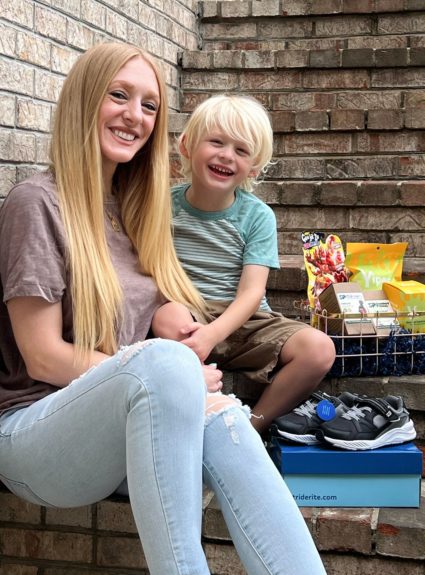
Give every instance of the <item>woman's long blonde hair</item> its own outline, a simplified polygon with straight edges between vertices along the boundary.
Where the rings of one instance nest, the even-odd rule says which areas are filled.
[[[51,148],[51,164],[57,187],[60,207],[66,233],[73,308],[74,341],[79,355],[96,349],[112,355],[117,349],[117,327],[120,321],[122,294],[118,279],[111,260],[105,236],[102,161],[98,132],[98,120],[99,110],[112,80],[123,66],[133,57],[142,57],[154,70],[160,90],[160,105],[154,129],[148,141],[129,163],[119,164],[113,179],[120,202],[124,227],[139,256],[141,270],[154,278],[161,293],[168,299],[180,302],[192,309],[203,310],[203,301],[187,277],[178,260],[173,245],[171,226],[171,201],[169,187],[168,112],[165,82],[153,58],[135,46],[116,43],[107,43],[94,46],[78,59],[65,80],[56,111]]]

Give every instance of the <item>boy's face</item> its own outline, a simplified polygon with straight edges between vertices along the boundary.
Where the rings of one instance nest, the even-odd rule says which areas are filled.
[[[255,176],[254,160],[246,143],[234,139],[219,129],[217,129],[202,136],[198,143],[190,153],[186,149],[183,142],[180,151],[191,161],[192,175],[192,187],[216,193],[233,194],[236,188],[249,176]]]

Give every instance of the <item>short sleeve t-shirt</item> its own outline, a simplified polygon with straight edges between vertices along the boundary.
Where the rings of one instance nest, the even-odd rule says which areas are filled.
[[[197,209],[190,205],[185,196],[190,184],[177,185],[172,189],[174,242],[177,254],[187,274],[206,300],[234,300],[243,268],[243,266],[251,264],[264,266],[274,269],[279,269],[276,222],[272,209],[254,195],[241,189],[236,189],[235,200],[231,206],[225,210],[217,212],[208,212]],[[265,297],[258,308],[262,311],[271,311]]]
[[[43,382],[35,382],[29,376],[14,339],[6,304],[12,298],[26,296],[40,297],[51,303],[61,302],[63,321],[63,340],[73,343],[72,304],[70,290],[69,270],[66,264],[66,240],[60,213],[54,180],[49,173],[42,173],[16,185],[9,193],[0,210],[0,384],[0,411],[19,405],[28,404],[58,389]],[[122,321],[117,333],[118,345],[129,345],[146,338],[154,312],[163,302],[154,280],[141,272],[138,258],[129,239],[124,232],[117,204],[114,198],[110,198],[105,206],[105,223],[106,237],[111,256],[123,293]],[[107,213],[112,214],[120,224],[118,232],[112,225]]]

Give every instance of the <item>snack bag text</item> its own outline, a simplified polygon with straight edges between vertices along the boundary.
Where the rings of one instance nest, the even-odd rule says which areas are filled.
[[[408,243],[402,242],[390,244],[368,243],[347,243],[346,254],[346,265],[350,274],[350,280],[359,283],[364,290],[372,290],[381,289],[384,282],[400,281],[402,276],[403,259]]]

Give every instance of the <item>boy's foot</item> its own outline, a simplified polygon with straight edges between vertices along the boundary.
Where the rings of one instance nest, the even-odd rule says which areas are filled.
[[[337,397],[329,395],[323,392],[317,391],[312,394],[308,400],[296,407],[289,413],[279,417],[274,420],[272,426],[274,434],[291,441],[304,444],[311,445],[320,443],[320,440],[316,437],[316,433],[324,422],[324,419],[317,414],[317,407],[320,402],[326,402],[331,407],[335,417],[349,409],[360,397],[348,392],[344,392]]]
[[[347,410],[331,421],[323,422],[316,432],[317,440],[325,441],[339,448],[350,450],[361,450],[374,449],[389,445],[398,444],[413,440],[416,436],[414,425],[401,397],[391,395],[384,398],[378,398],[358,397],[356,405]]]

